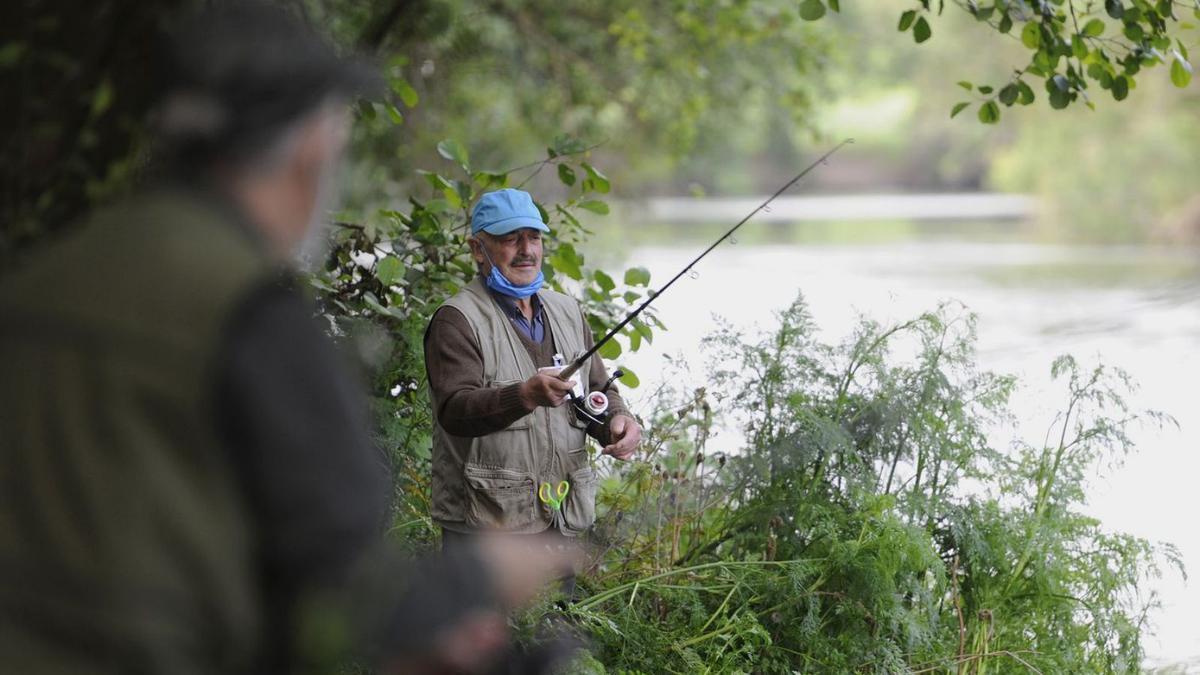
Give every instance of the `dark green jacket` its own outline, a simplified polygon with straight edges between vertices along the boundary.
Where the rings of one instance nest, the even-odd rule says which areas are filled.
[[[235,672],[248,669],[260,646],[262,613],[252,561],[255,553],[245,505],[212,421],[215,362],[222,332],[246,294],[274,274],[260,245],[221,207],[180,192],[157,192],[103,212],[88,225],[0,280],[0,673]]]

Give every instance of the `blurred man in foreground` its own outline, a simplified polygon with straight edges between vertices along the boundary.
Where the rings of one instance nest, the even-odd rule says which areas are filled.
[[[177,32],[157,123],[163,184],[95,216],[75,235],[42,252],[0,282],[0,673],[278,673],[325,667],[351,643],[384,669],[480,668],[505,641],[504,608],[527,596],[562,563],[544,554],[531,558],[507,543],[490,541],[415,570],[398,566],[382,544],[389,494],[383,455],[370,443],[364,399],[336,350],[314,322],[312,307],[287,264],[306,242],[317,241],[347,133],[347,104],[375,77],[367,68],[341,59],[289,15],[265,5],[237,5],[197,18]]]

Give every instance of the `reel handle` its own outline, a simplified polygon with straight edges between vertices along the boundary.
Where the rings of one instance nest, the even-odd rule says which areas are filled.
[[[612,375],[598,391],[607,392],[611,387],[614,381],[625,375],[624,371],[619,368],[614,371]]]

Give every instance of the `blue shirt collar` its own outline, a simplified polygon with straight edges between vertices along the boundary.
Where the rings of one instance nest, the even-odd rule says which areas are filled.
[[[496,292],[489,288],[489,292],[496,302],[518,331],[536,344],[540,344],[543,340],[545,335],[544,326],[544,315],[542,303],[538,294],[530,296],[533,312],[532,321],[528,320],[523,313],[517,306],[515,299]]]

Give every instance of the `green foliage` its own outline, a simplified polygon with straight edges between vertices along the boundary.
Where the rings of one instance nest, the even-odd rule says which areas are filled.
[[[800,4],[799,11],[800,17],[807,21],[815,21],[826,15],[826,9],[822,0],[805,0]]]
[[[997,102],[1009,107],[1018,102],[1025,105],[1033,100],[1013,95],[1012,86],[1028,87],[1027,78],[1045,79],[1050,105],[1059,110],[1077,102],[1095,107],[1087,91],[1093,86],[1109,91],[1115,100],[1125,100],[1141,70],[1171,61],[1170,79],[1178,88],[1186,87],[1190,81],[1191,68],[1183,41],[1172,38],[1171,29],[1177,25],[1188,27],[1177,12],[1190,12],[1200,19],[1200,6],[1190,10],[1168,0],[1153,3],[1146,0],[1135,0],[1127,6],[1122,0],[1110,0],[1104,3],[1079,0],[1049,0],[1033,3],[1016,0],[995,0],[991,2],[956,3],[980,22],[1003,34],[1009,34],[1020,24],[1019,41],[1032,52],[1028,64],[1016,70],[1005,85],[979,90],[987,97],[981,100],[979,121],[992,125],[1000,119]],[[919,43],[927,41],[932,34],[925,16],[941,12],[945,4],[939,1],[935,10],[930,0],[920,0],[921,8],[903,11],[897,28],[902,32],[912,29],[914,40]],[[1118,29],[1104,37],[1110,24]],[[956,105],[952,117],[962,110]],[[1006,95],[991,95],[997,89]],[[1111,37],[1118,30],[1122,37]]]
[[[363,45],[387,58],[398,53],[407,57],[388,60],[388,73],[418,94],[422,104],[404,113],[402,126],[382,115],[364,121],[355,141],[355,151],[393,169],[389,180],[405,181],[415,167],[431,165],[430,149],[439,138],[488,138],[475,161],[502,167],[517,162],[545,139],[564,130],[579,138],[605,139],[603,159],[622,158],[616,165],[628,189],[640,187],[639,179],[650,174],[661,180],[682,160],[692,164],[698,156],[720,158],[762,137],[765,110],[781,124],[811,129],[811,112],[828,46],[820,29],[802,20],[795,0],[756,0],[747,4],[719,1],[648,3],[637,0],[562,2],[539,0],[510,3],[432,0],[404,3],[391,12],[347,0],[305,3],[313,17],[331,28],[342,43]],[[361,181],[354,197],[367,207],[382,202],[381,181]],[[811,0],[804,11],[837,9],[837,3]],[[600,184],[608,179],[588,174]]]
[[[1038,193],[1042,205],[1041,236],[1101,242],[1124,242],[1151,239],[1192,241],[1198,232],[1197,204],[1192,178],[1200,168],[1200,128],[1195,127],[1195,99],[1176,99],[1177,91],[1168,81],[1147,81],[1125,103],[1093,116],[1082,110],[1062,115],[1047,109],[1030,110],[1014,129],[1015,139],[994,151],[995,162],[990,170],[991,182],[1000,190]],[[1065,164],[1050,158],[1074,158]]]
[[[647,417],[648,449],[644,461],[617,466],[603,482],[596,536],[599,552],[580,583],[588,592],[567,614],[594,641],[587,673],[601,664],[610,672],[780,672],[875,673],[1138,672],[1146,612],[1158,600],[1140,596],[1137,584],[1165,564],[1179,565],[1174,549],[1103,531],[1095,520],[1081,514],[1084,481],[1101,464],[1119,461],[1130,449],[1126,431],[1132,423],[1170,421],[1156,414],[1129,411],[1122,398],[1131,385],[1122,373],[1101,367],[1085,370],[1067,356],[1054,362],[1054,377],[1066,382],[1065,406],[1043,444],[1023,446],[1015,455],[990,447],[986,431],[1007,419],[1006,403],[1014,381],[974,369],[974,318],[949,305],[900,325],[883,326],[867,320],[842,344],[821,343],[802,300],[782,312],[777,330],[757,338],[723,327],[707,340],[713,356],[705,387],[686,394],[660,394],[658,411]],[[740,426],[746,445],[730,457],[707,448],[719,410]],[[538,622],[545,608],[522,621]]]
[[[474,163],[505,167],[563,128],[578,137],[607,139],[605,163],[620,170],[631,193],[648,176],[679,191],[702,187],[693,179],[744,187],[746,171],[729,170],[731,159],[759,152],[781,163],[795,162],[798,144],[815,131],[814,120],[838,59],[864,51],[863,22],[849,39],[830,28],[831,21],[850,26],[856,11],[908,32],[929,51],[933,26],[944,3],[912,2],[909,9],[879,9],[866,2],[846,6],[831,0],[776,0],[643,3],[639,1],[564,3],[547,0],[517,3],[451,2],[440,0],[394,3],[308,0],[291,5],[347,47],[377,56],[391,84],[387,100],[360,104],[354,151],[359,160],[351,187],[351,203],[365,211],[391,204],[417,189],[415,167],[433,165],[441,138],[487,138]],[[170,13],[188,4],[177,0],[142,1],[133,10],[107,0],[64,11],[57,3],[34,3],[13,8],[14,36],[0,43],[0,82],[18,104],[7,107],[0,142],[0,268],[10,265],[18,252],[70,223],[94,204],[126,192],[146,163],[146,114],[155,97],[153,34]],[[1170,83],[1189,87],[1192,73],[1186,41],[1171,32],[1190,29],[1190,6],[1143,0],[1048,0],[1036,3],[989,0],[952,3],[997,33],[997,48],[1006,34],[1037,40],[1028,63],[975,102],[1008,106],[1034,103],[1032,80],[1062,77],[1067,87],[1048,92],[1048,103],[1066,107],[1105,91],[1122,101],[1143,81],[1139,72],[1149,66],[1169,63]],[[607,176],[586,173],[593,192],[606,194]],[[943,40],[964,30],[938,28]],[[689,176],[676,170],[685,157]],[[996,121],[991,107],[980,119]],[[972,54],[1003,51],[972,48]],[[863,87],[855,70],[855,92]]]
[[[145,116],[157,93],[154,89],[160,57],[154,51],[155,41],[146,37],[157,31],[164,16],[186,4],[180,0],[149,0],[132,4],[108,0],[78,6],[55,2],[9,3],[4,14],[5,31],[0,39],[0,87],[7,103],[0,115],[0,272],[15,261],[17,254],[75,220],[94,203],[127,193],[142,163],[146,139]]]

